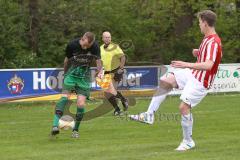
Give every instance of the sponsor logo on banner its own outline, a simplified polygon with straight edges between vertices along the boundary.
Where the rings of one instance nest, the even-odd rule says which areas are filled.
[[[9,91],[13,94],[17,94],[21,93],[22,89],[23,91],[24,85],[24,80],[23,80],[15,74],[13,78],[12,77],[8,83],[8,87]]]
[[[233,77],[238,78],[240,78],[240,68],[238,68],[234,71],[233,76]]]
[[[221,65],[219,68],[217,73],[213,84],[211,90],[211,92],[229,92],[240,91],[240,69],[238,64],[233,64],[231,65]]]
[[[62,71],[57,72],[59,71],[54,72],[54,74],[47,75],[46,72],[47,71],[34,71],[33,74],[33,90],[47,90],[47,89],[59,91],[57,90],[62,89],[63,86],[64,72]],[[125,88],[132,87],[140,87],[141,85],[141,79],[148,74],[149,74],[149,70],[144,69],[136,71],[130,72],[128,73],[126,69],[125,68],[122,81],[119,83],[119,87]],[[91,78],[93,81],[91,82],[91,86],[93,90],[97,89],[101,89],[100,88],[95,81],[95,70],[92,70],[91,73]]]
[[[57,71],[55,71],[49,75],[46,74],[46,71],[40,71],[42,72],[34,71],[33,74],[33,90],[47,90],[45,89],[55,90],[62,89],[64,76],[63,75],[64,73],[65,72],[56,70]]]

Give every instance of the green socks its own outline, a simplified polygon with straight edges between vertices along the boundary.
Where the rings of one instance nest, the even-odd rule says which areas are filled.
[[[53,126],[56,127],[59,125],[59,119],[62,117],[64,109],[68,101],[67,97],[61,97],[61,98],[56,105],[54,118],[53,121]]]
[[[68,101],[67,97],[61,97],[61,98],[56,105],[54,118],[53,121],[53,125],[54,127],[58,127],[59,123],[59,119],[62,117],[64,110],[65,106],[67,105]],[[81,121],[82,121],[85,110],[85,109],[82,105],[81,108],[77,107],[76,118],[75,125],[73,129],[74,131],[78,131],[80,126]]]
[[[73,131],[78,131],[79,129],[80,124],[83,118],[84,112],[85,112],[85,108],[83,107],[79,108],[78,106],[77,108],[76,119],[74,129],[73,127]]]
[[[60,117],[59,116],[55,114],[54,116],[53,123],[54,128],[55,127],[59,126],[59,121]]]

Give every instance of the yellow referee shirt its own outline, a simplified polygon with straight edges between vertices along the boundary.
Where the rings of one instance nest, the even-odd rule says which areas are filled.
[[[117,44],[112,43],[111,42],[107,48],[104,48],[104,44],[100,46],[101,54],[101,59],[103,63],[103,68],[104,66],[105,71],[111,71],[119,67],[120,65],[120,59],[124,54],[122,50]]]

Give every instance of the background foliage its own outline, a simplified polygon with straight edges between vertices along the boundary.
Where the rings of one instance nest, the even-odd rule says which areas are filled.
[[[86,31],[93,31],[96,35],[99,42],[101,45],[101,33],[105,30],[112,31],[113,41],[120,44],[124,41],[133,43],[125,52],[128,56],[129,66],[135,60],[154,63],[154,62],[167,64],[173,59],[179,59],[187,61],[195,61],[191,55],[192,48],[197,48],[203,37],[199,30],[198,21],[196,17],[197,12],[204,9],[210,9],[214,11],[218,14],[217,31],[222,39],[224,54],[222,63],[229,63],[240,62],[240,0],[217,0],[215,1],[205,0],[132,0],[51,0],[0,0],[0,68],[16,68],[39,67],[52,67],[61,66],[63,62],[65,46],[72,39],[80,36]]]

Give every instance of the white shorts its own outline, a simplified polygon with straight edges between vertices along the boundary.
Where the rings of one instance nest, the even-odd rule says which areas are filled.
[[[172,72],[174,75],[179,88],[177,88],[182,90],[182,92],[180,98],[181,100],[192,107],[195,107],[207,94],[207,90],[203,85],[203,84],[196,79],[192,74],[190,69],[181,69]]]

